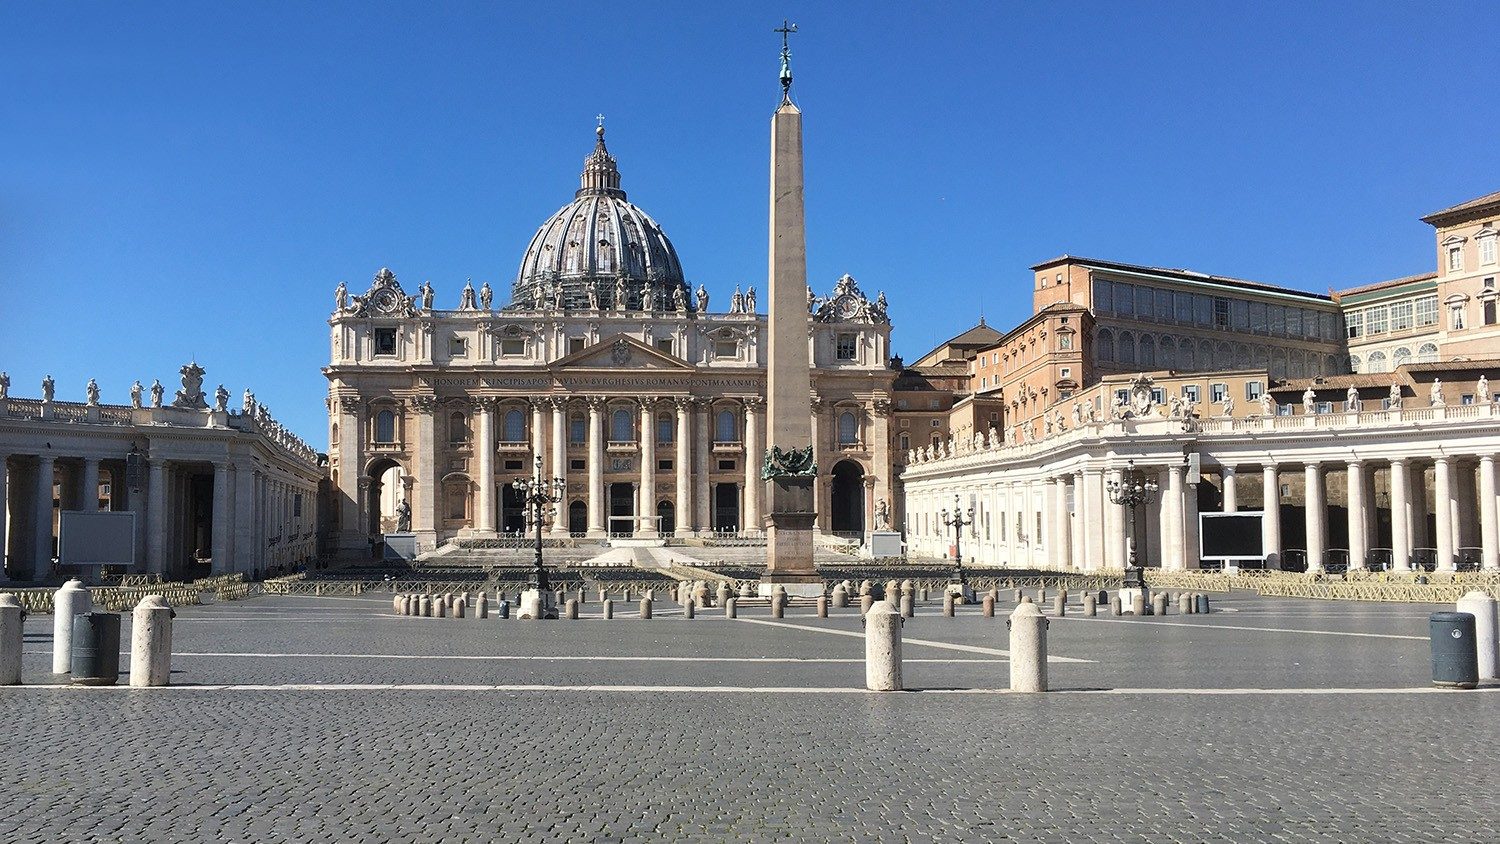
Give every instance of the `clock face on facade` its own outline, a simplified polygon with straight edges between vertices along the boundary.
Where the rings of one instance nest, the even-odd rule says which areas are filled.
[[[855,297],[846,294],[839,297],[834,304],[834,312],[837,318],[846,320],[854,318],[858,312],[859,304]]]
[[[372,302],[372,306],[377,312],[386,313],[392,313],[396,311],[399,305],[397,295],[395,291],[388,289],[384,289],[376,292]]]

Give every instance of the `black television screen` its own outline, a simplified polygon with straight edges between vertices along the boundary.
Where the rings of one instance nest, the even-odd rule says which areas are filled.
[[[1203,514],[1201,522],[1201,558],[1263,558],[1262,541],[1262,513],[1250,513],[1220,514]]]

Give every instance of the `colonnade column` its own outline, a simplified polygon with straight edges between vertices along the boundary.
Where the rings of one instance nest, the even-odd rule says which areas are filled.
[[[588,498],[587,502],[588,514],[587,536],[591,538],[601,538],[607,535],[604,526],[604,497],[603,464],[605,456],[603,413],[604,397],[592,396],[587,398],[588,408]]]
[[[694,428],[696,435],[693,439],[699,444],[694,459],[693,495],[694,507],[694,527],[699,535],[710,535],[713,529],[712,506],[709,482],[709,470],[713,439],[713,433],[710,427],[710,400],[706,398],[693,399],[696,407]]]
[[[477,530],[486,533],[495,533],[495,451],[493,409],[493,399],[480,398],[473,401],[473,408],[478,417],[478,492],[476,506],[477,511],[474,523]]]
[[[1479,475],[1478,479],[1482,559],[1482,569],[1491,571],[1500,568],[1500,523],[1497,519],[1495,460],[1493,455],[1482,455],[1479,460]]]
[[[98,510],[99,490],[99,476],[100,462],[98,458],[84,458],[82,477],[78,495],[80,502],[80,509],[87,512],[94,512]]]
[[[1278,476],[1278,467],[1274,464],[1262,465],[1262,507],[1263,511],[1262,530],[1262,543],[1268,569],[1282,569],[1281,554],[1280,503],[1280,490]]]
[[[1161,493],[1159,515],[1162,539],[1162,552],[1161,566],[1163,570],[1182,570],[1186,568],[1184,549],[1185,542],[1183,488],[1184,466],[1172,465],[1162,469],[1160,485]]]
[[[9,535],[7,531],[9,502],[8,454],[0,451],[0,578],[4,578],[7,570],[5,565],[10,548]]]
[[[1083,548],[1085,526],[1089,518],[1085,491],[1084,476],[1081,471],[1074,471],[1072,475],[1073,505],[1072,513],[1069,523],[1069,555],[1071,568],[1081,570],[1086,568],[1086,555]]]
[[[1222,510],[1226,513],[1234,513],[1238,511],[1236,475],[1236,466],[1221,466],[1222,484],[1222,497],[1223,501]]]
[[[656,461],[655,442],[654,397],[643,397],[640,401],[640,449],[641,457],[639,494],[637,506],[638,531],[641,535],[654,538],[657,534],[655,486]]]
[[[1409,522],[1409,504],[1408,500],[1410,488],[1407,461],[1403,457],[1390,461],[1390,481],[1392,536],[1392,566],[1394,570],[1405,571],[1410,569],[1412,550],[1411,536]]]
[[[228,462],[214,462],[214,472],[212,506],[211,557],[211,573],[216,575],[231,572],[228,550],[229,522],[231,515],[228,485],[230,481],[231,466]]]
[[[35,559],[32,574],[33,579],[42,579],[50,576],[50,570],[53,553],[53,515],[55,459],[51,454],[45,454],[38,457],[38,471],[36,483],[35,536]]]
[[[1080,528],[1083,536],[1084,560],[1086,570],[1096,570],[1102,567],[1104,551],[1101,530],[1104,509],[1103,474],[1101,469],[1086,469],[1081,472],[1083,487],[1081,491],[1084,503],[1083,511],[1088,515]]]
[[[1105,567],[1111,569],[1123,569],[1126,564],[1124,550],[1124,538],[1125,534],[1123,506],[1109,502],[1103,509],[1104,537],[1103,554]],[[1108,473],[1108,482],[1122,483],[1122,469],[1111,469]]]
[[[1071,549],[1071,521],[1068,503],[1068,485],[1065,477],[1057,476],[1052,479],[1053,500],[1052,505],[1053,536],[1054,544],[1048,551],[1048,555],[1055,565],[1069,569],[1073,568]]]
[[[439,462],[436,440],[435,427],[436,399],[432,396],[420,395],[410,398],[410,405],[414,413],[417,429],[415,455],[418,472],[412,487],[412,521],[414,531],[428,533],[424,539],[436,542],[436,534],[441,525],[440,507],[442,467]],[[378,522],[378,514],[371,517]]]
[[[680,397],[675,400],[676,420],[676,457],[674,465],[676,494],[674,535],[678,537],[691,536],[695,519],[691,486],[692,482],[690,467],[693,440],[691,424],[692,398]]]
[[[1349,569],[1365,569],[1368,550],[1368,532],[1366,518],[1366,498],[1364,465],[1359,461],[1350,461],[1347,465],[1347,501],[1346,506],[1348,525]]]
[[[1304,465],[1306,546],[1307,562],[1307,572],[1323,571],[1324,554],[1326,545],[1326,504],[1322,481],[1321,466],[1316,463],[1309,463]]]
[[[165,574],[164,546],[166,518],[165,460],[151,457],[148,461],[148,480],[146,514],[146,534],[147,572],[154,574]]]
[[[745,400],[744,451],[745,458],[744,475],[745,476],[743,529],[754,530],[763,530],[763,522],[760,511],[759,501],[760,493],[764,485],[760,477],[762,460],[760,444],[760,423],[759,416],[764,406],[764,400],[759,397],[750,397]]]
[[[1452,505],[1453,493],[1451,457],[1441,456],[1434,460],[1435,474],[1435,506],[1436,536],[1434,542],[1436,553],[1436,569],[1441,570],[1455,570],[1454,527]]]
[[[567,449],[569,434],[566,414],[568,401],[560,396],[549,399],[551,407],[551,477],[566,480],[568,476]],[[561,500],[555,505],[554,519],[551,531],[556,536],[566,536],[569,531],[568,517],[569,507],[569,496],[566,489]]]

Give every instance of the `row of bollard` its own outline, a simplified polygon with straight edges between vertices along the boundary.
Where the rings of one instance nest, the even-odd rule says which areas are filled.
[[[52,669],[54,674],[68,674],[75,685],[114,685],[118,682],[121,616],[117,613],[94,611],[91,595],[79,580],[69,580],[54,594],[53,647]],[[131,643],[128,682],[131,687],[169,686],[170,676],[173,610],[161,595],[146,595],[132,611]],[[0,593],[0,685],[20,685],[25,612],[15,596]]]
[[[1047,688],[1047,652],[1046,633],[1050,622],[1033,603],[1027,600],[1019,603],[1008,619],[1009,639],[1010,690],[1017,692],[1045,692]],[[889,600],[875,603],[864,616],[865,635],[866,687],[872,691],[899,691],[903,689],[901,667],[901,632],[906,616]],[[994,595],[987,595],[984,600],[988,616],[993,615]],[[909,606],[909,595],[901,595],[902,606]]]

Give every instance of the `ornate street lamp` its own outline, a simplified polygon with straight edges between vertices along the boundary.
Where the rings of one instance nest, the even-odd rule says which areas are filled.
[[[1143,588],[1144,582],[1142,570],[1138,564],[1135,531],[1135,511],[1138,506],[1148,506],[1156,501],[1159,486],[1154,480],[1150,480],[1142,471],[1135,468],[1133,460],[1128,460],[1119,480],[1110,479],[1106,485],[1111,502],[1126,507],[1129,526],[1126,537],[1127,549],[1127,563],[1123,585],[1126,588]]]
[[[546,569],[543,562],[543,526],[549,517],[555,513],[555,507],[566,495],[566,480],[562,478],[544,478],[542,456],[536,455],[533,477],[514,480],[511,485],[520,495],[527,518],[532,521],[535,532],[535,551],[534,564],[528,588],[537,590],[541,596],[543,607],[550,607],[550,596],[551,590]]]
[[[952,514],[946,509],[942,510],[940,514],[942,522],[945,526],[953,529],[955,534],[954,547],[955,567],[951,582],[962,585],[964,593],[968,593],[967,583],[962,563],[961,544],[962,528],[974,524],[974,510],[971,506],[965,511],[961,509],[959,496],[955,493],[955,506]]]

